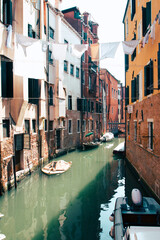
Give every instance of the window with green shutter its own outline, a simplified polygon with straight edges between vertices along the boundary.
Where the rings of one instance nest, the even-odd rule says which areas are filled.
[[[152,93],[153,93],[153,61],[151,60],[149,64],[144,67],[144,96],[146,96]]]
[[[127,54],[125,54],[125,72],[128,71],[129,67],[129,55]]]
[[[129,87],[128,85],[125,89],[125,102],[126,106],[129,105]]]
[[[131,22],[133,20],[136,10],[136,0],[131,0]]]
[[[147,31],[148,26],[151,25],[151,1],[146,3],[146,8],[144,7],[142,7],[142,33],[144,37]]]

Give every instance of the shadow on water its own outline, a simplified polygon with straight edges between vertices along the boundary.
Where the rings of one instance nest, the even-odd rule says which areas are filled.
[[[72,168],[67,172],[58,176],[47,176],[38,171],[34,173],[29,177],[25,179],[19,184],[16,191],[13,189],[0,198],[0,211],[5,215],[0,222],[0,231],[6,235],[8,240],[12,239],[15,240],[28,240],[32,239],[37,240],[91,240],[106,240],[111,239],[108,233],[112,224],[108,219],[113,210],[116,197],[120,196],[124,196],[125,184],[123,159],[114,160],[112,154],[113,148],[117,146],[122,139],[116,139],[111,143],[101,144],[97,149],[82,152],[76,151],[59,158],[57,160],[62,158],[67,161],[72,161]]]

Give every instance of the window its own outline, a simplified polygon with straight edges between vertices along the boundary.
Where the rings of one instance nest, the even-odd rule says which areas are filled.
[[[64,61],[64,71],[67,72],[68,72],[68,63],[65,59]]]
[[[1,0],[0,3],[1,4],[0,7],[0,21],[5,24],[8,25],[12,25],[12,1],[10,0]]]
[[[92,111],[91,110],[91,102],[92,101],[88,100],[88,112]]]
[[[72,110],[72,96],[70,95],[68,95],[68,110]]]
[[[151,1],[150,1],[146,3],[146,8],[144,7],[142,7],[142,31],[144,37],[147,32],[147,29],[150,24],[151,26]]]
[[[82,83],[84,86],[85,82],[85,71],[82,70]]]
[[[72,134],[72,120],[68,120],[68,133],[71,134]]]
[[[34,118],[32,121],[32,129],[33,133],[36,133],[36,120]]]
[[[144,67],[144,96],[146,96],[152,93],[153,93],[153,61],[151,60],[149,64]]]
[[[65,44],[69,45],[68,44],[68,41],[64,39],[64,44]],[[68,46],[67,47],[67,51],[69,51],[69,46]]]
[[[130,134],[130,122],[128,121],[127,131],[128,137]]]
[[[80,131],[80,120],[78,118],[77,123],[77,133],[81,132]]]
[[[82,131],[85,132],[86,130],[86,120],[83,120],[82,125]]]
[[[12,98],[13,96],[13,63],[10,59],[3,57],[3,60],[1,60],[1,75],[2,93],[2,97],[7,98]]]
[[[44,130],[47,131],[47,119],[45,119],[44,126]]]
[[[30,133],[30,129],[29,120],[25,120],[25,133],[29,134]]]
[[[134,102],[139,99],[139,75],[136,75],[138,76],[134,78],[131,82],[131,101]]]
[[[79,78],[79,75],[80,71],[79,73],[79,69],[80,68],[76,67],[76,77]]]
[[[136,47],[132,55],[131,56],[131,61],[135,61],[134,60],[136,56]],[[134,32],[134,36],[132,40],[136,40],[136,34]]]
[[[49,105],[53,105],[53,89],[50,85],[49,94]]]
[[[91,76],[89,76],[89,90],[91,90]]]
[[[127,72],[129,68],[129,55],[127,54],[125,54],[125,72]]]
[[[134,124],[134,141],[137,141],[137,121],[135,121]]]
[[[10,120],[6,119],[2,121],[3,127],[3,138],[11,137],[10,136],[10,130],[9,125],[9,121]]]
[[[131,22],[133,20],[136,10],[136,0],[131,0]]]
[[[95,130],[94,129],[94,120],[92,120],[91,125],[91,131]]]
[[[28,81],[28,99],[29,103],[36,104],[38,104],[39,92],[39,90],[38,79],[33,79],[29,78]]]
[[[30,24],[28,24],[28,37],[35,38],[36,38],[37,34],[36,33],[32,28],[32,25]]]
[[[112,89],[112,99],[113,97],[113,87]]]
[[[72,64],[70,64],[70,74],[73,75],[74,75],[74,65]]]
[[[125,102],[126,106],[129,105],[129,87],[128,85],[125,89]]]
[[[54,31],[50,26],[49,28],[49,34],[50,38],[54,39]]]
[[[153,150],[153,122],[148,122],[148,135],[149,139],[147,140],[149,140],[148,144],[148,148],[152,150]]]
[[[91,111],[93,114],[94,110],[94,102],[91,102]]]
[[[90,131],[90,120],[88,120],[88,131]]]
[[[52,51],[49,50],[49,59],[48,60],[50,64],[53,64]]]
[[[50,120],[49,123],[49,131],[52,131],[53,129],[53,120]]]
[[[83,53],[82,57],[82,61],[85,62],[85,53]]]

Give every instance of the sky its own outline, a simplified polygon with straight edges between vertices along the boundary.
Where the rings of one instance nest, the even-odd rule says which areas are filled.
[[[99,24],[98,33],[99,39],[99,43],[115,42],[124,40],[124,26],[122,22],[125,11],[127,0],[97,0],[99,1],[93,0],[62,0],[61,9],[62,10],[76,6],[78,7],[81,13],[85,12],[85,11],[91,14],[91,20],[92,20]],[[105,68],[110,71],[110,73],[124,84],[125,83],[124,64],[124,55],[121,44],[120,44],[117,51],[114,59],[105,59],[100,61],[100,67]]]

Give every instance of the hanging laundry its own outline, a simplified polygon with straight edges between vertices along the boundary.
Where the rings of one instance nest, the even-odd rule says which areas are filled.
[[[112,42],[110,43],[101,43],[100,46],[100,58],[101,60],[107,58],[114,58],[115,56],[115,54],[120,43],[121,42]]]
[[[91,44],[91,57],[93,61],[99,61],[99,43],[95,43],[97,44]]]
[[[81,58],[82,54],[87,50],[88,50],[88,44],[77,44],[75,45],[71,44],[71,51],[72,55],[78,58]]]
[[[143,39],[143,49],[146,43],[147,45],[149,38],[149,32],[151,31],[148,31],[145,35],[145,37]]]
[[[49,44],[49,42],[45,41],[42,40],[42,51],[45,52],[46,52]]]
[[[155,27],[156,21],[155,19],[151,27],[151,31],[150,35],[151,33],[152,42],[152,44],[154,39],[155,41]]]
[[[25,77],[27,78],[44,79],[45,77],[44,67],[45,65],[44,60],[45,62],[45,54],[46,53],[42,52],[42,47],[40,39],[39,41],[38,41],[32,45],[27,47],[26,52],[26,54],[24,53],[23,48],[15,46],[14,57],[13,65],[13,69],[14,75]]]
[[[26,52],[26,48],[30,46],[36,42],[38,41],[38,39],[34,39],[26,36],[24,36],[20,34],[17,34],[16,32],[16,41],[17,47],[19,43],[22,47],[25,55],[25,57],[27,53]]]
[[[7,48],[11,48],[12,36],[12,25],[9,25],[7,29],[8,33],[7,32],[7,37],[6,44]]]
[[[130,55],[128,54],[132,55],[139,42],[139,40],[132,40],[130,41],[122,41],[122,44],[124,53]]]
[[[56,60],[63,60],[61,61],[65,60],[66,56],[67,46],[67,44],[55,44],[53,43],[51,44],[52,48],[52,58]]]

